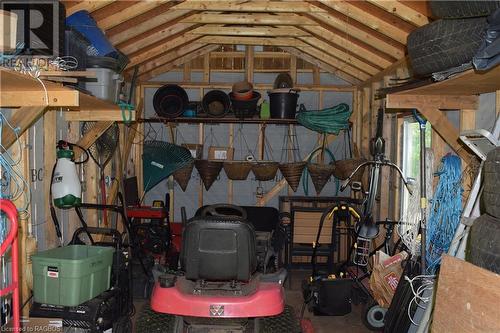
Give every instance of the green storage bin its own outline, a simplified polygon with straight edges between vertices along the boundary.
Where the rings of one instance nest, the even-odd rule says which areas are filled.
[[[67,306],[76,306],[95,297],[104,291],[110,289],[110,281],[114,249],[110,247],[105,247],[82,245],[71,245],[40,252],[32,256],[33,284],[33,297],[35,302],[49,304]]]

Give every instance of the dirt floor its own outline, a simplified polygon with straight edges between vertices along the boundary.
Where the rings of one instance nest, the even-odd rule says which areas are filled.
[[[343,316],[315,316],[306,310],[303,317],[311,319],[315,332],[316,333],[349,332],[350,333],[360,333],[371,332],[365,328],[361,321],[361,306],[353,306],[350,314]],[[301,286],[302,279],[309,275],[309,271],[300,271],[293,271],[291,280],[285,283],[286,297],[286,303],[292,306],[299,317],[303,301]],[[138,314],[146,302],[145,300],[138,300],[134,302]]]

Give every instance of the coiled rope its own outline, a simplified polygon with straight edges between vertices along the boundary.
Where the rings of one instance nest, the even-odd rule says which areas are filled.
[[[461,182],[462,174],[460,157],[453,155],[446,155],[441,160],[440,168],[438,172],[439,180],[434,197],[431,201],[431,206],[427,229],[426,255],[427,269],[430,274],[435,272],[440,263],[442,254],[447,252],[460,221],[462,209],[462,196],[463,188]]]
[[[348,105],[344,103],[338,105],[320,110],[306,110],[302,105],[296,117],[298,122],[305,127],[319,133],[326,133],[338,135],[340,130],[349,129],[349,119],[352,113]]]

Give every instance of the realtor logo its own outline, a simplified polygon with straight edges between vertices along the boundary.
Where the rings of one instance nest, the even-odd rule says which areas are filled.
[[[17,47],[17,54],[21,56],[48,56],[50,57],[59,55],[59,30],[60,10],[58,1],[44,0],[7,0],[1,2],[0,9],[17,14],[17,31],[16,35]]]

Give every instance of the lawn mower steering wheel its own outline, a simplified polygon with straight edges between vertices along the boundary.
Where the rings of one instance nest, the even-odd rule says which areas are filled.
[[[213,204],[215,205],[210,205],[203,208],[201,212],[201,217],[212,216],[218,216],[223,217],[236,218],[246,220],[247,218],[247,213],[244,208],[236,205],[228,204]]]

